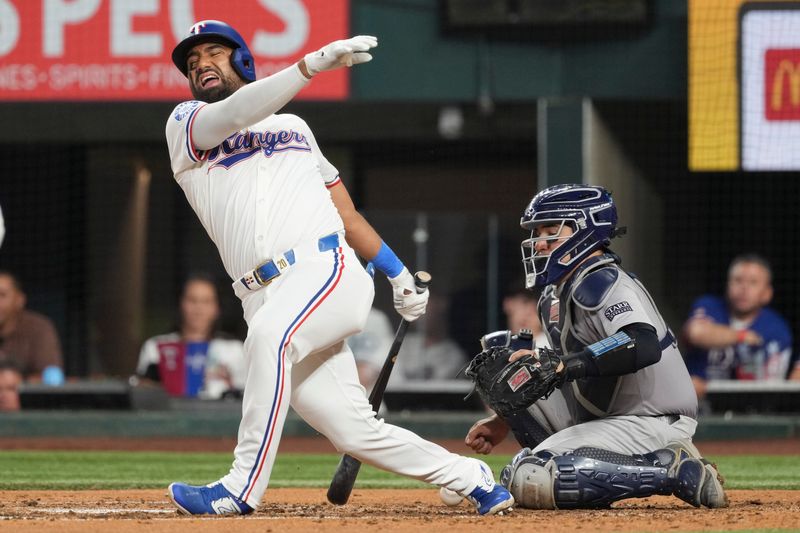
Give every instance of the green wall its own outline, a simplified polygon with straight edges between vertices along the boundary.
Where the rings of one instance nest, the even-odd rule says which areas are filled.
[[[634,99],[684,99],[686,91],[687,61],[687,8],[685,0],[652,0],[653,19],[649,27],[634,38],[599,40],[576,44],[524,42],[505,42],[480,38],[445,37],[440,30],[438,0],[352,0],[352,32],[378,35],[380,42],[372,67],[353,69],[353,98],[367,100],[474,101],[487,90],[496,101],[504,101],[556,96],[588,96],[593,98]]]

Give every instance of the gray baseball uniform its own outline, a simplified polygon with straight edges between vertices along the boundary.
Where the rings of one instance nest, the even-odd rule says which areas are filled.
[[[621,268],[614,254],[605,254],[591,259],[576,269],[568,280],[560,286],[549,285],[544,291],[539,303],[540,314],[552,346],[560,347],[565,354],[579,351],[588,345],[610,336],[626,326],[637,323],[647,324],[655,328],[662,348],[661,359],[655,364],[623,376],[591,377],[577,380],[564,386],[547,400],[537,402],[529,410],[536,420],[554,433],[539,444],[533,451],[548,450],[558,454],[582,447],[595,447],[626,454],[644,453],[663,447],[671,440],[691,438],[696,427],[697,400],[691,380],[673,336],[643,285],[633,276]]]

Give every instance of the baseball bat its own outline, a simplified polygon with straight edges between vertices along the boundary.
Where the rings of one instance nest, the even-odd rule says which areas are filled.
[[[344,505],[348,502],[362,462],[346,453],[341,459],[327,492],[327,500],[336,505]],[[380,407],[385,390],[409,325],[408,320],[402,319],[396,333],[392,344],[382,368],[369,396],[369,401],[373,410],[377,413]],[[424,271],[418,271],[414,277],[418,293],[423,292],[431,282],[431,275]]]

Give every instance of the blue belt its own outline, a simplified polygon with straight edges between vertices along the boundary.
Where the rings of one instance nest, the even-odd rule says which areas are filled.
[[[260,265],[240,278],[239,283],[245,287],[248,291],[254,291],[266,286],[288,268],[296,262],[296,258],[295,249],[290,249],[279,256],[268,261]],[[319,252],[323,252],[335,249],[339,247],[339,235],[335,233],[321,238],[317,242],[317,248]]]

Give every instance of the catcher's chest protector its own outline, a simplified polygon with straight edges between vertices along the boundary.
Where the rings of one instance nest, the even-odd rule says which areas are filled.
[[[554,285],[547,286],[540,297],[539,304],[540,319],[551,346],[555,349],[561,349],[562,353],[571,353],[582,350],[585,346],[591,343],[582,341],[576,338],[571,326],[573,321],[572,308],[572,300],[576,293],[592,293],[592,298],[601,299],[611,286],[604,283],[598,284],[594,282],[587,284],[582,283],[588,275],[600,268],[612,265],[616,268],[614,256],[607,254],[590,260],[576,269],[568,281],[559,289]],[[616,277],[606,279],[613,284]]]
[[[583,282],[593,273],[604,267],[618,269],[616,256],[607,253],[589,260],[575,270],[568,281],[560,288],[552,285],[545,288],[539,302],[540,319],[552,346],[561,349],[563,353],[578,352],[597,339],[578,340],[573,331],[573,298],[578,294],[580,299],[591,298],[602,299],[610,287],[604,283],[596,284],[596,275],[589,284]],[[613,401],[620,379],[619,377],[595,377],[576,380],[561,389],[572,417],[577,422],[584,422],[603,417]],[[608,277],[608,282],[612,283],[617,277]]]

